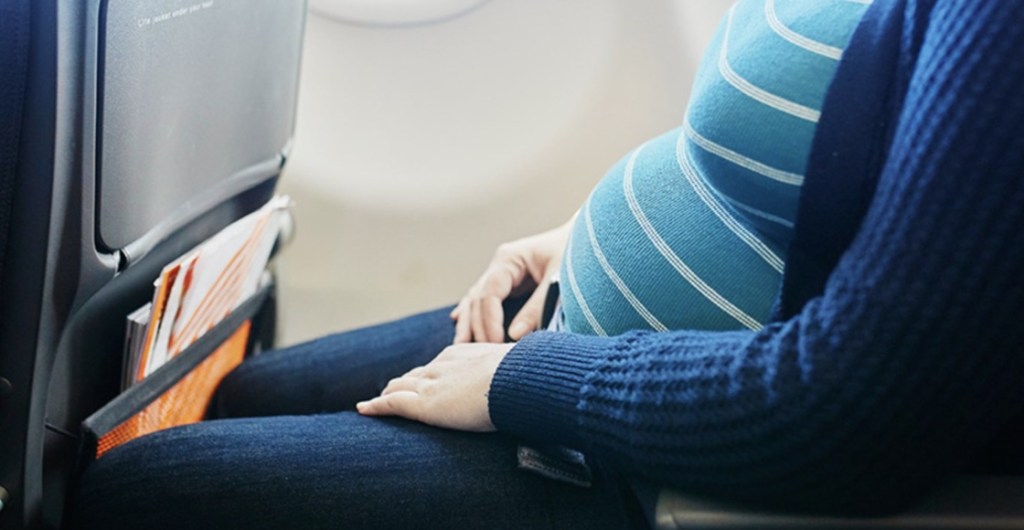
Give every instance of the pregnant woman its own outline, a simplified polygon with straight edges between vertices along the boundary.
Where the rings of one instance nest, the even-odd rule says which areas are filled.
[[[633,150],[603,178],[572,221],[552,231],[504,245],[459,305],[253,357],[225,379],[213,404],[217,420],[160,432],[116,448],[86,470],[77,500],[78,525],[83,528],[609,528],[642,527],[659,488],[668,487],[776,508],[876,513],[901,508],[938,478],[966,463],[1024,409],[1024,325],[1024,97],[1024,12],[1013,1],[971,0],[740,0],[729,12],[707,51],[682,126]],[[561,308],[552,331],[537,331],[549,276],[561,276]]]

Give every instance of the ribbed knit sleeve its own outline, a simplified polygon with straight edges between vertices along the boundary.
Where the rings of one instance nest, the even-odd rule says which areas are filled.
[[[961,463],[1024,406],[1024,91],[1024,12],[1017,3],[998,0],[938,0],[933,8],[886,161],[860,231],[829,278],[822,295],[810,300],[796,316],[754,332],[635,332],[607,339],[536,332],[514,347],[498,369],[490,391],[490,412],[497,428],[527,439],[569,445],[624,471],[685,490],[789,507],[855,511],[896,508],[938,475]]]

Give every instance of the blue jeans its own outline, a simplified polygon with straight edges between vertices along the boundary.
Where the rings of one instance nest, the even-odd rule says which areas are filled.
[[[211,406],[211,415],[218,419],[155,433],[114,449],[86,469],[76,498],[75,528],[215,529],[404,528],[644,528],[644,517],[621,478],[598,467],[589,489],[552,480],[517,469],[516,440],[501,434],[479,434],[441,430],[403,419],[363,417],[353,412],[355,403],[378,394],[389,379],[427,362],[452,341],[453,329],[447,308],[376,326],[334,335],[252,358],[225,378]]]

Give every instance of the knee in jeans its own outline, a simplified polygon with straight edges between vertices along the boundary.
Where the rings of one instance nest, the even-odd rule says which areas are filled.
[[[210,402],[207,412],[208,419],[260,416],[273,414],[273,407],[268,408],[268,403],[273,404],[287,375],[278,359],[264,355],[248,359],[222,379]]]
[[[238,415],[240,405],[245,401],[245,387],[244,381],[245,363],[224,377],[218,386],[211,399],[207,414],[208,418],[226,418]]]

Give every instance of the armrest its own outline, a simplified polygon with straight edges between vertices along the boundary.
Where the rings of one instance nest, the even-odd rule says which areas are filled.
[[[680,529],[700,529],[839,528],[845,529],[920,528],[937,529],[1024,528],[1024,477],[957,476],[943,484],[906,513],[891,516],[872,518],[858,518],[789,514],[752,511],[736,505],[700,499],[670,490],[661,490],[655,512],[656,528],[663,530]]]

